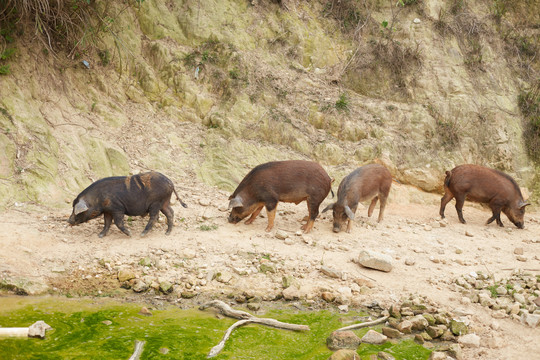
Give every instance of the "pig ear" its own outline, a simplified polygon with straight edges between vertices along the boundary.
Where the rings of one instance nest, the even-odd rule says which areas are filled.
[[[329,210],[333,209],[333,208],[335,204],[336,203],[333,203],[327,206],[327,207],[322,210],[322,214],[323,213]]]
[[[520,202],[520,204],[518,205],[520,209],[522,209],[526,206],[530,205],[530,203]]]
[[[344,209],[346,214],[350,220],[354,220],[355,215],[354,214],[349,207],[350,206],[345,206]]]
[[[243,207],[242,200],[239,196],[237,196],[231,199],[229,204],[228,209],[239,207]]]
[[[84,200],[82,198],[74,207],[74,214],[77,215],[87,210],[88,210],[88,206]]]

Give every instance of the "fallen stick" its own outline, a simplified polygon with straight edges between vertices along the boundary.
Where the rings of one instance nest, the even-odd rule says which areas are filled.
[[[225,346],[225,342],[228,340],[234,329],[243,325],[252,322],[249,320],[239,320],[229,327],[225,333],[222,339],[217,345],[212,348],[207,356],[207,358],[211,358],[217,356]]]
[[[366,322],[355,324],[341,328],[335,331],[342,331],[356,329],[373,326],[384,322],[389,318],[389,316],[385,316],[376,320],[368,322]]]
[[[34,337],[45,338],[45,331],[53,328],[47,324],[43,321],[40,320],[28,327],[24,327],[4,328],[0,327],[0,337]]]
[[[138,360],[142,354],[145,343],[145,341],[143,341],[135,340],[135,348],[134,352],[129,359],[130,360]]]
[[[219,300],[214,300],[200,306],[199,310],[204,310],[210,307],[213,307],[219,310],[221,314],[232,318],[241,319],[228,328],[220,342],[210,350],[207,358],[213,357],[219,354],[224,347],[232,332],[236,328],[249,323],[255,323],[281,329],[297,331],[308,331],[311,329],[306,325],[302,325],[286,323],[270,318],[259,318],[243,311],[233,309],[227,304]]]

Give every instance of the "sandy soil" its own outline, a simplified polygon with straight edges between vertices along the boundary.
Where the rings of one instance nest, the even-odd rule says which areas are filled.
[[[130,239],[113,226],[108,236],[102,239],[96,237],[102,226],[102,219],[75,227],[69,227],[66,222],[71,210],[69,205],[59,211],[27,205],[12,208],[1,215],[0,251],[1,255],[0,274],[35,279],[48,279],[98,266],[97,259],[111,259],[114,264],[136,264],[137,259],[149,254],[165,255],[166,263],[174,262],[176,258],[188,258],[187,265],[202,273],[245,265],[247,253],[265,253],[278,264],[278,273],[236,276],[234,287],[241,290],[252,288],[256,291],[280,291],[279,285],[284,274],[294,275],[302,285],[338,291],[341,286],[352,286],[356,278],[368,279],[375,285],[369,294],[356,294],[361,304],[375,300],[387,305],[411,294],[423,296],[441,308],[466,314],[471,322],[471,330],[481,337],[481,347],[464,349],[464,359],[540,359],[540,328],[533,329],[509,318],[496,320],[492,318],[492,311],[464,299],[452,282],[455,278],[474,271],[488,272],[498,279],[509,277],[514,268],[526,269],[536,275],[540,274],[540,213],[530,212],[526,214],[526,229],[518,230],[504,217],[505,228],[484,224],[490,214],[488,209],[466,204],[464,214],[468,224],[459,224],[452,201],[446,209],[447,225],[441,228],[438,216],[438,197],[434,196],[430,205],[392,203],[388,205],[384,222],[378,225],[367,217],[367,207],[359,208],[351,233],[332,233],[330,212],[320,216],[308,237],[296,234],[307,211],[305,205],[279,204],[275,229],[267,235],[265,213],[251,225],[227,223],[227,194],[193,182],[180,193],[190,208],[184,209],[176,202],[173,206],[176,213],[176,227],[170,236],[164,236],[165,226],[163,219],[146,238],[138,236],[147,221],[138,217],[129,224],[134,234]],[[363,268],[351,261],[363,248],[390,254],[394,259],[394,269],[388,273]],[[209,279],[209,283],[200,289],[224,293],[229,291],[226,285]],[[341,279],[332,279],[318,271],[321,264],[344,273]],[[278,240],[274,235],[279,229],[289,233],[289,241]],[[523,247],[526,261],[518,261],[513,249]],[[180,270],[165,266],[159,273],[165,277],[172,271],[178,276]],[[211,230],[203,231],[200,225],[207,225]],[[406,265],[404,260],[412,261],[415,265]],[[328,198],[322,206],[332,201]]]

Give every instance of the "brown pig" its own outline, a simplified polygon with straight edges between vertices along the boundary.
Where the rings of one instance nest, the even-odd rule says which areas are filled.
[[[379,211],[378,222],[382,221],[387,199],[392,183],[392,178],[390,172],[383,165],[375,164],[369,164],[361,167],[355,170],[344,178],[339,186],[337,196],[337,202],[329,205],[323,211],[333,210],[333,231],[337,233],[341,231],[343,225],[347,220],[347,233],[351,233],[350,232],[357,208],[359,202],[372,200],[368,210],[368,216],[371,217],[378,199],[380,202],[380,207]]]
[[[326,197],[331,189],[332,180],[321,166],[316,162],[297,160],[271,162],[259,165],[250,171],[241,182],[230,197],[229,209],[232,209],[228,219],[230,223],[237,223],[249,215],[252,216],[245,222],[250,225],[259,214],[263,207],[266,207],[268,218],[267,232],[273,228],[278,201],[298,204],[306,199],[309,215],[308,222],[301,227],[305,233],[309,233],[319,212],[319,206]]]
[[[145,235],[153,226],[158,217],[160,210],[167,218],[168,227],[165,234],[169,235],[173,227],[174,217],[174,212],[170,205],[171,196],[173,191],[183,207],[187,207],[179,198],[171,180],[159,172],[148,172],[129,176],[109,177],[96,181],[80,193],[73,202],[73,211],[68,221],[70,225],[76,225],[91,220],[103,214],[105,225],[98,237],[104,237],[109,230],[110,226],[113,221],[120,230],[127,235],[131,235],[130,231],[124,227],[124,215],[139,216],[149,214],[150,218],[141,236]]]
[[[455,197],[457,214],[461,223],[466,223],[462,211],[465,199],[475,202],[484,203],[488,204],[492,211],[492,216],[487,221],[487,225],[495,220],[499,226],[503,226],[500,216],[501,211],[505,214],[512,223],[520,229],[524,228],[524,219],[525,207],[531,204],[524,202],[519,186],[512,177],[500,171],[477,165],[466,164],[458,166],[450,171],[446,171],[446,177],[444,183],[444,187],[445,193],[441,200],[440,215],[443,219],[446,205],[451,199]]]

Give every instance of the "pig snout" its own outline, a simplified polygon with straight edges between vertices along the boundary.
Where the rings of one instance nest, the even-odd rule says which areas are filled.
[[[334,223],[333,226],[333,232],[335,233],[339,233],[341,230],[341,224],[337,223]]]
[[[231,213],[228,218],[228,222],[233,224],[237,224],[241,219],[240,217],[236,216],[235,215]]]
[[[75,225],[75,219],[73,214],[72,214],[67,221],[71,226]]]
[[[515,222],[514,224],[520,229],[524,229],[524,223],[522,222]]]

